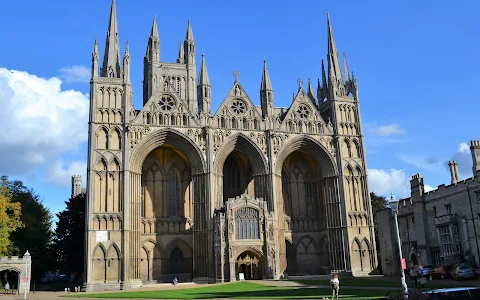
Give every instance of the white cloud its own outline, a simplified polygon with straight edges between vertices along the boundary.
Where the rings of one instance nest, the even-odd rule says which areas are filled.
[[[450,160],[454,160],[457,162],[460,180],[472,176],[472,168],[473,164],[469,145],[465,142],[461,142],[458,146],[457,152],[453,154]],[[444,161],[444,165],[448,173],[450,174],[450,170],[448,165],[448,161]]]
[[[78,82],[83,83],[87,83],[90,81],[91,77],[91,69],[87,67],[78,65],[72,65],[74,66],[67,67],[60,69],[60,78],[62,78],[67,83],[73,83]]]
[[[377,169],[368,169],[368,173],[369,185],[371,191],[376,193],[376,194],[385,196],[389,199],[391,193],[393,193],[397,198],[402,197],[408,197],[410,194],[410,185],[408,176],[400,169],[391,169],[387,170]]]
[[[403,134],[405,133],[405,130],[398,124],[391,124],[389,125],[383,125],[378,127],[376,126],[369,126],[369,131],[374,135],[386,137],[394,135]]]
[[[427,185],[425,183],[424,188],[424,192],[429,192],[436,189],[436,188],[431,187],[433,186]]]
[[[61,80],[54,77],[46,79],[25,72],[0,68],[0,173],[9,175],[26,174],[49,160],[56,159],[66,152],[77,150],[80,144],[87,140],[88,126],[88,111],[89,103],[88,96],[77,91],[61,89]]]
[[[470,149],[469,145],[465,142],[461,142],[463,143],[460,143],[458,148],[458,152],[463,153],[470,153]]]
[[[76,175],[82,175],[82,183],[85,187],[86,179],[86,162],[82,161],[73,161],[67,167],[62,159],[58,159],[49,165],[46,176],[45,180],[47,183],[51,183],[60,186],[68,187],[71,186],[71,176]]]

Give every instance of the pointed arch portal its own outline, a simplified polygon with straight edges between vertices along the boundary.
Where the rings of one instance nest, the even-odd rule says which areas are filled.
[[[275,163],[275,178],[276,194],[279,224],[288,224],[284,236],[279,236],[279,241],[284,241],[279,245],[281,257],[286,257],[282,260],[281,269],[282,273],[286,270],[300,275],[309,274],[323,274],[326,270],[336,272],[350,270],[349,261],[344,258],[348,247],[345,243],[346,232],[344,232],[344,224],[341,199],[339,193],[338,172],[335,160],[328,150],[321,143],[309,136],[298,136],[286,142],[278,153]],[[325,248],[320,249],[317,242],[320,236],[326,236],[324,243],[328,244],[328,256]],[[292,252],[296,253],[296,260],[292,256]],[[293,243],[285,242],[286,237]]]

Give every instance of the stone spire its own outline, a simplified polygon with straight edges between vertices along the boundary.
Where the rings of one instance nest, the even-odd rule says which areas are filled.
[[[204,55],[202,52],[202,58],[200,74],[199,79],[199,85],[203,85],[210,86],[209,78]]]
[[[156,16],[155,15],[152,24],[151,32],[148,41],[147,47],[146,56],[149,62],[159,62],[160,60],[160,38],[158,33],[158,29],[156,20]]]
[[[123,79],[125,83],[130,83],[130,60],[129,45],[128,40],[126,44],[125,52],[123,60]]]
[[[190,19],[188,19],[187,30],[185,40],[188,41],[192,41],[194,40],[193,33],[190,21]]]
[[[329,82],[337,81],[343,82],[343,78],[340,66],[338,52],[337,50],[332,27],[329,14],[327,14],[328,30],[328,76]]]
[[[308,78],[308,90],[307,94],[310,99],[315,106],[316,106],[316,100],[310,78]]]
[[[110,16],[105,49],[103,63],[100,76],[103,77],[120,78],[121,73],[120,64],[120,51],[118,35],[118,29],[116,9],[116,5],[115,0],[112,1]]]
[[[99,59],[98,41],[96,37],[94,44],[94,48],[92,54],[92,62],[91,77],[93,78],[98,77]]]
[[[188,18],[188,22],[186,34],[184,43],[185,61],[186,64],[195,64],[195,43],[193,35],[192,27],[189,19]]]
[[[204,55],[202,52],[202,57],[201,68],[199,78],[199,82],[197,87],[198,103],[199,112],[210,115],[211,109],[211,88],[207,69]]]
[[[262,76],[260,91],[260,96],[262,112],[263,117],[271,117],[273,114],[273,110],[274,96],[273,89],[271,84],[270,77],[268,72],[266,60],[264,60]]]
[[[184,62],[185,55],[184,53],[183,42],[181,38],[180,43],[179,50],[178,54],[177,63],[183,64]]]
[[[346,53],[344,53],[344,70],[346,78],[347,83],[350,79],[348,65]]]
[[[268,90],[272,91],[273,90],[272,87],[268,71],[266,61],[265,59],[264,62],[262,76],[261,86],[260,90]]]

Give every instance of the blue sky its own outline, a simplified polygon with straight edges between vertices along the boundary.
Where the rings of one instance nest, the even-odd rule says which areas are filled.
[[[282,6],[279,1],[137,1],[117,0],[119,35],[123,54],[126,41],[130,41],[131,69],[135,108],[140,109],[142,99],[141,88],[143,60],[153,17],[156,13],[161,41],[161,61],[176,60],[180,39],[184,38],[188,19],[190,17],[197,46],[197,63],[204,51],[212,87],[213,109],[217,108],[233,84],[232,71],[240,71],[240,81],[255,104],[259,105],[259,90],[263,60],[267,59],[277,106],[289,106],[299,78],[316,82],[321,75],[321,59],[326,58],[327,46],[326,13],[330,13],[338,50],[347,54],[350,69],[358,79],[371,191],[386,195],[393,191],[400,197],[408,195],[408,179],[418,171],[431,188],[451,180],[444,162],[454,158],[458,160],[461,178],[471,177],[471,156],[465,143],[478,138],[478,95],[476,90],[480,76],[480,22],[476,14],[480,5],[473,1],[320,1],[296,1]],[[111,0],[58,1],[31,1],[3,2],[0,17],[2,47],[0,53],[0,124],[0,173],[22,181],[38,193],[53,213],[63,209],[70,194],[70,176],[74,173],[85,174],[89,77],[93,40],[98,37],[102,59]]]

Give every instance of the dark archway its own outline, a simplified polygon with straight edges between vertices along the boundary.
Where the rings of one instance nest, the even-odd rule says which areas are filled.
[[[20,283],[19,271],[17,269],[11,268],[13,269],[7,269],[0,271],[0,279],[2,284],[5,288],[5,284],[8,282],[10,287],[9,292],[10,293],[15,295],[18,291]]]
[[[292,270],[288,266],[289,260],[287,256],[287,244],[282,244],[284,240],[291,240],[296,248],[296,255],[295,274],[319,274],[324,272],[319,263],[327,265],[334,271],[351,270],[344,256],[348,248],[344,241],[346,236],[344,230],[341,198],[338,193],[338,172],[335,160],[330,151],[332,146],[330,140],[326,140],[327,145],[309,136],[296,136],[286,141],[278,153],[274,164],[275,195],[279,214],[278,219],[280,223],[285,222],[286,229],[284,237],[280,231],[279,241],[282,241],[279,251],[281,255],[286,257],[283,261],[285,265],[280,265],[281,271]],[[318,247],[321,235],[329,246],[328,253],[337,253],[331,262],[324,261],[330,256],[324,253],[320,258],[321,251]],[[305,240],[308,235],[310,241]],[[290,258],[290,264],[294,263]]]
[[[273,209],[273,205],[270,200],[269,185],[266,156],[258,146],[246,136],[242,134],[236,134],[225,141],[217,152],[214,163],[215,183],[216,187],[215,206],[218,209],[222,207],[224,201],[229,198],[239,196],[243,193],[247,193],[253,197],[260,197],[267,201],[269,209]]]
[[[285,241],[286,246],[287,266],[286,273],[290,275],[293,275],[297,273],[297,266],[296,268],[297,262],[297,256],[295,247],[294,247],[290,241],[286,240]]]
[[[247,194],[250,196],[254,196],[254,192],[252,188],[249,189],[253,183],[253,179],[252,168],[251,164],[247,158],[240,152],[238,150],[234,150],[227,158],[223,166],[223,204],[230,198],[234,198],[243,194]]]
[[[247,250],[238,256],[236,261],[237,279],[241,279],[240,274],[243,274],[244,280],[258,280],[263,278],[263,274],[262,270],[263,268],[262,259],[259,255],[252,251]]]

